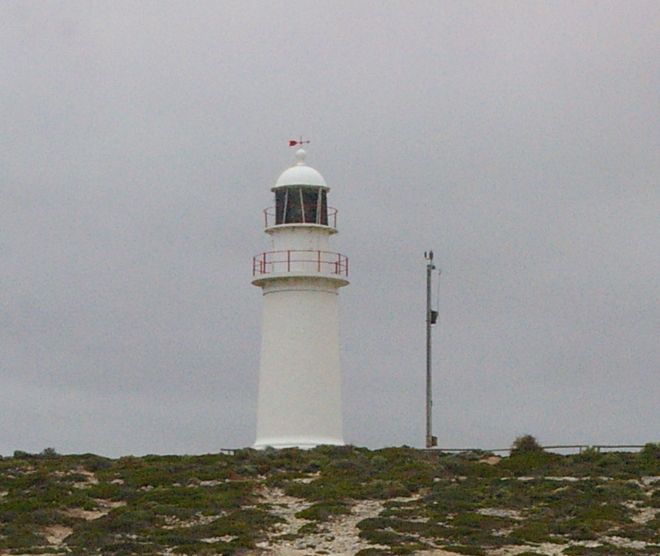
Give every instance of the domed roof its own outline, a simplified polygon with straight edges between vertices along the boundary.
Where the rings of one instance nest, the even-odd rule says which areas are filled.
[[[276,181],[274,188],[297,185],[301,185],[318,186],[326,188],[328,187],[323,177],[318,171],[311,167],[306,165],[305,160],[306,151],[300,148],[296,153],[297,163],[283,172]]]

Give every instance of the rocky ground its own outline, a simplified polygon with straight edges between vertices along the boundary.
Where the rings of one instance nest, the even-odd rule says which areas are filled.
[[[480,452],[450,455],[397,447],[374,451],[350,447],[256,452],[244,449],[230,455],[128,457],[112,460],[92,455],[60,456],[51,452],[39,455],[19,453],[14,457],[0,459],[0,554],[138,554],[349,555],[406,554],[445,555],[468,554],[494,556],[660,554],[660,446],[649,445],[639,453],[600,453],[592,451],[566,457],[539,451],[517,453],[507,459]]]

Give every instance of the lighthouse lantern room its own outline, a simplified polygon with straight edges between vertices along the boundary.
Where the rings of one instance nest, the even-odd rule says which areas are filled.
[[[321,174],[305,163],[305,150],[299,149],[296,154],[296,164],[283,172],[272,189],[275,195],[275,206],[264,211],[265,231],[270,236],[271,250],[253,257],[253,284],[263,289],[262,339],[259,378],[256,448],[312,447],[323,444],[342,445],[341,373],[339,351],[339,328],[338,289],[348,284],[348,260],[344,255],[329,250],[329,237],[337,232],[337,211],[326,204],[329,188]]]

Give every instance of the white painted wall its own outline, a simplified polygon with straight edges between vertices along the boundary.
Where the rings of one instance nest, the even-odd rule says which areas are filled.
[[[343,445],[339,342],[338,287],[345,285],[345,281],[315,277],[301,278],[274,278],[262,283],[264,295],[261,358],[259,386],[256,448],[274,447],[281,448],[294,446],[307,448],[322,444]]]
[[[336,231],[327,227],[308,225],[288,225],[280,227],[274,227],[267,230],[271,238],[271,251],[258,256],[255,264],[256,274],[252,284],[261,286],[276,276],[305,276],[316,277],[323,276],[339,279],[346,285],[347,263],[346,258],[335,252],[329,250],[328,238]]]
[[[314,250],[329,251],[329,236],[336,232],[331,228],[319,226],[303,225],[287,225],[287,226],[270,228],[268,231],[271,237],[272,250]]]

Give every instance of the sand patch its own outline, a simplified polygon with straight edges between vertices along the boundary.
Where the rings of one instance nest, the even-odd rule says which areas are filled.
[[[309,474],[308,476],[299,478],[293,479],[293,482],[295,482],[303,484],[308,484],[312,482],[320,477],[320,472],[316,472],[318,473]]]
[[[476,510],[476,513],[486,516],[508,518],[516,520],[522,520],[523,518],[520,511],[512,509],[498,508],[484,508]]]
[[[79,519],[83,519],[87,521],[96,520],[110,512],[108,511],[91,510],[87,510],[80,508],[70,508],[61,512],[67,516]]]
[[[364,519],[375,517],[383,510],[385,500],[367,500],[356,502],[350,509],[350,514],[335,516],[328,521],[317,524],[316,531],[302,535],[297,538],[277,538],[283,535],[297,535],[302,526],[313,522],[295,517],[296,513],[309,507],[311,503],[305,500],[285,495],[281,489],[273,488],[264,488],[261,492],[261,502],[271,506],[270,512],[282,518],[283,522],[274,526],[267,540],[257,544],[257,547],[266,553],[287,556],[303,556],[324,553],[336,556],[352,556],[363,549],[369,547],[387,550],[389,547],[370,544],[359,537],[358,523]],[[414,501],[419,497],[392,499],[400,501]]]
[[[162,529],[169,529],[188,528],[208,524],[220,518],[224,514],[212,515],[204,515],[199,513],[187,519],[181,519],[175,516],[164,516],[165,523],[162,527]],[[202,539],[203,542],[216,542],[214,541],[209,541]]]
[[[427,551],[419,551],[414,554],[422,556],[460,556],[455,552],[451,552],[441,549],[435,549]]]
[[[532,552],[547,556],[560,556],[563,554],[563,550],[571,545],[568,544],[564,544],[542,543],[543,544],[533,545],[505,546],[488,553],[492,556],[516,556],[525,552]]]
[[[59,545],[63,542],[65,538],[69,536],[73,531],[71,528],[65,526],[57,525],[46,527],[41,531],[49,544]]]
[[[106,515],[116,508],[127,505],[125,501],[114,501],[102,499],[97,499],[94,501],[99,505],[99,509],[95,510],[86,510],[82,508],[69,508],[62,511],[63,514],[74,518],[90,521],[98,519]]]

